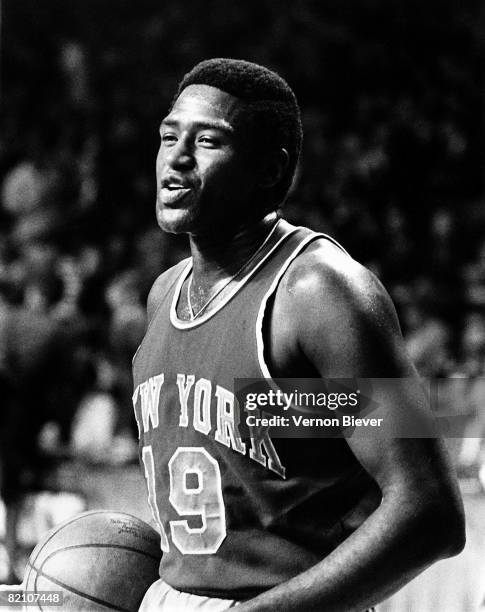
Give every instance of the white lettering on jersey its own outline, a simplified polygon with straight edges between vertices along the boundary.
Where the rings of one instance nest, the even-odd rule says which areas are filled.
[[[194,394],[193,423],[194,429],[206,435],[211,431],[211,417],[210,413],[211,401],[211,396],[212,386],[209,380],[202,378],[197,381],[195,387]]]
[[[182,554],[209,554],[216,553],[227,534],[224,502],[222,491],[222,480],[218,462],[202,447],[179,447],[172,456],[168,464],[170,476],[170,490],[169,501],[181,517],[199,516],[201,520],[201,527],[190,527],[189,522],[185,519],[170,521],[172,541]],[[188,488],[186,477],[190,475],[195,475],[197,480],[197,487]]]
[[[196,381],[195,376],[191,374],[187,375],[179,373],[176,380],[180,405],[179,426],[187,428],[189,424],[189,402],[193,387],[192,402],[192,422],[194,430],[206,435],[212,434],[217,442],[243,455],[247,454],[247,445],[240,436],[238,431],[239,417],[239,407],[233,393],[223,387],[216,385],[214,394],[211,381],[202,377]],[[160,396],[165,374],[161,373],[138,385],[133,394],[133,402],[140,436],[149,431],[150,426],[156,429],[159,425]],[[251,446],[249,450],[249,458],[283,478],[286,478],[286,469],[282,464],[269,434],[269,426],[250,426]],[[215,403],[216,429],[213,433],[211,406]],[[136,402],[141,399],[141,425]],[[251,413],[260,418],[260,411],[256,409]],[[272,416],[262,412],[266,418]]]
[[[215,435],[215,440],[244,455],[246,452],[246,446],[235,427],[235,401],[234,394],[217,384],[215,393],[217,400],[217,429]]]
[[[286,473],[285,467],[281,464],[280,460],[269,435],[269,426],[261,426],[250,426],[251,447],[249,454],[252,459],[284,478]],[[257,417],[260,417],[260,411],[256,409],[251,412]],[[263,416],[269,419],[272,415],[263,412]],[[267,458],[263,455],[262,450],[263,445],[267,455]]]
[[[180,410],[179,427],[188,427],[188,400],[191,389],[195,381],[195,376],[191,375],[177,374],[177,385],[179,393],[180,405]]]
[[[164,374],[162,373],[152,377],[140,385],[141,407],[143,430],[145,433],[149,431],[150,421],[152,428],[157,428],[159,424],[159,401],[161,388],[164,382]]]

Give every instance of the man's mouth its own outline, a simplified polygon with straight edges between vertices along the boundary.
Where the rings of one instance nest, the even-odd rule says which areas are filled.
[[[160,200],[162,204],[168,206],[172,206],[181,201],[191,190],[191,188],[185,187],[179,184],[173,183],[164,183],[161,189],[159,194]]]

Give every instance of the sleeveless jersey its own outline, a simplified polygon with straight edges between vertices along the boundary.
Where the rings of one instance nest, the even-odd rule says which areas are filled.
[[[253,428],[251,438],[244,439],[239,435],[240,409],[234,395],[234,378],[267,378],[269,374],[264,358],[262,325],[267,303],[289,265],[312,241],[330,238],[303,228],[293,228],[279,240],[265,257],[216,308],[192,322],[178,320],[176,307],[182,285],[191,270],[191,260],[184,260],[163,275],[160,302],[134,360],[134,407],[140,435],[140,456],[147,481],[149,504],[161,533],[162,556],[160,574],[164,581],[180,591],[228,599],[246,599],[287,580],[323,559],[365,520],[380,502],[380,493],[375,483],[356,460],[344,439],[271,439],[271,428]]]

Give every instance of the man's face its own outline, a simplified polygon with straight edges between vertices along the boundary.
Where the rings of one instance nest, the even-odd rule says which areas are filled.
[[[161,143],[156,162],[157,194],[156,214],[159,225],[165,231],[176,233],[188,233],[199,235],[216,233],[218,227],[236,228],[244,218],[246,209],[250,206],[250,199],[256,187],[254,173],[249,170],[248,155],[244,152],[235,123],[235,117],[242,104],[237,98],[214,87],[203,85],[191,85],[182,91],[169,114],[162,122],[160,130]]]

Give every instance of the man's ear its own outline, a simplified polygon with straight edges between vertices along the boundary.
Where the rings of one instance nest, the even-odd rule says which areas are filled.
[[[277,151],[273,151],[263,156],[260,164],[259,181],[260,188],[270,188],[278,184],[284,175],[288,167],[289,161],[289,155],[286,149],[282,148]]]

